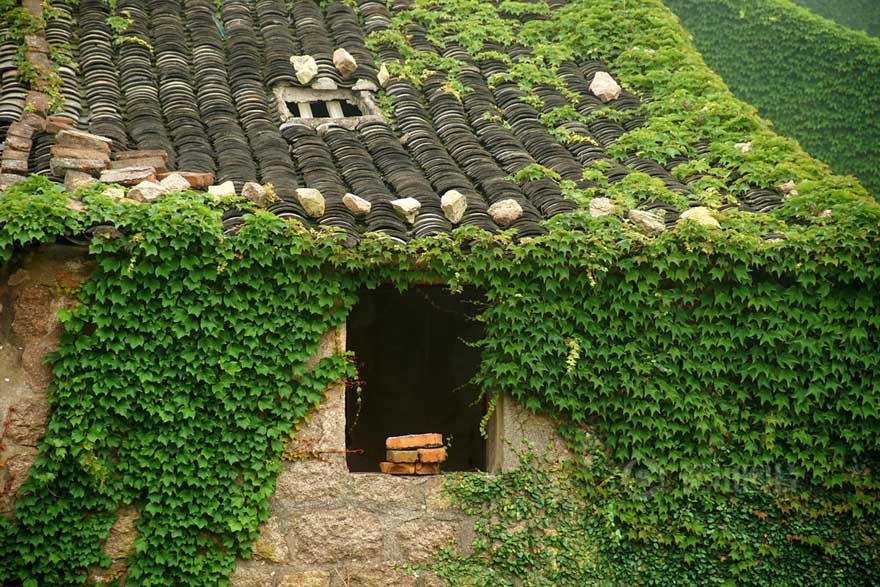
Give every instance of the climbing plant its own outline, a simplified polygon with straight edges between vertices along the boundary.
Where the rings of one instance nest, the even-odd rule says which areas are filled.
[[[115,203],[95,191],[81,194],[91,212],[85,215],[65,209],[66,197],[38,177],[6,191],[1,201],[4,255],[13,245],[39,241],[97,219],[109,219],[129,236],[123,239],[97,237],[91,246],[99,267],[80,292],[80,306],[61,316],[65,331],[54,359],[55,375],[49,403],[53,414],[42,442],[41,453],[18,497],[14,525],[4,522],[0,552],[0,582],[9,585],[81,585],[90,567],[102,562],[99,547],[120,504],[133,503],[137,509],[139,537],[129,564],[129,585],[206,585],[222,583],[237,556],[246,556],[259,522],[264,520],[286,433],[318,402],[327,383],[345,377],[350,367],[342,354],[326,359],[309,369],[305,362],[315,353],[320,334],[343,320],[353,298],[346,280],[324,274],[325,260],[341,248],[334,236],[306,238],[307,230],[261,212],[233,240],[222,237],[219,211],[193,192],[170,196],[150,207]],[[19,222],[19,210],[32,217],[30,222]]]
[[[62,82],[57,69],[62,65],[71,65],[66,53],[68,48],[60,45],[51,48],[48,55],[49,69],[35,65],[27,60],[26,55],[28,47],[24,37],[37,34],[44,30],[46,19],[54,16],[58,12],[46,3],[43,7],[43,16],[39,17],[34,16],[18,0],[0,0],[0,41],[8,42],[17,48],[14,61],[18,79],[28,87],[44,92],[50,97],[50,108],[54,111],[59,110],[63,102],[61,88]]]
[[[880,12],[876,3],[871,0],[791,0],[796,4],[808,9],[814,13],[834,21],[846,27],[859,31],[864,31],[869,35],[876,37],[880,36]]]
[[[773,121],[780,132],[797,138],[808,151],[828,163],[839,173],[855,174],[875,195],[880,189],[877,170],[880,165],[880,86],[880,41],[837,25],[785,0],[667,0],[667,5],[679,15],[711,67],[721,75],[736,95],[757,107],[763,116]]]

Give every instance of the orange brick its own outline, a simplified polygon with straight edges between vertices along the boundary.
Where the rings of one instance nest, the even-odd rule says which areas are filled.
[[[417,449],[418,456],[418,460],[423,463],[441,463],[445,461],[447,456],[446,453],[446,449],[441,447],[442,448]]]
[[[413,463],[404,463],[380,462],[380,469],[382,473],[396,475],[411,475],[416,473],[416,465]]]
[[[386,439],[386,449],[395,450],[442,446],[442,434],[436,433],[427,433],[423,434],[419,434],[402,436],[390,437]]]
[[[440,470],[440,463],[415,463],[415,475],[434,475],[439,474]]]
[[[386,460],[396,463],[415,463],[419,458],[419,451],[415,450],[388,450],[386,453]]]

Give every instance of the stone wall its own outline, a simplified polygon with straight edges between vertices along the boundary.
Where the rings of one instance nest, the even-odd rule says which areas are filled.
[[[508,396],[500,395],[496,401],[495,410],[486,427],[487,439],[487,470],[491,472],[509,471],[517,467],[523,454],[529,453],[551,461],[558,461],[568,459],[572,457],[563,440],[558,436],[554,422],[546,416],[536,414],[524,408]]]
[[[309,420],[296,434],[287,451],[288,456],[270,504],[270,517],[254,547],[254,560],[240,562],[231,579],[232,587],[428,587],[442,584],[428,573],[413,576],[401,571],[402,565],[429,561],[437,549],[446,546],[467,549],[472,539],[472,521],[452,507],[441,491],[442,476],[424,477],[401,477],[369,473],[349,473],[345,461],[345,387],[339,383],[327,389],[320,407],[312,413]],[[315,361],[344,348],[346,332],[341,328],[325,335]]]
[[[58,310],[73,304],[72,289],[87,277],[92,267],[85,256],[83,248],[53,245],[34,249],[18,263],[4,268],[0,274],[0,419],[0,512],[7,515],[12,511],[14,495],[24,480],[37,452],[37,443],[44,431],[48,407],[46,392],[51,376],[50,367],[44,363],[44,355],[56,348],[59,325],[55,317]]]

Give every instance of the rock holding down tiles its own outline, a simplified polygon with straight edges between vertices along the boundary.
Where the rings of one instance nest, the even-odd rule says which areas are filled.
[[[608,72],[600,71],[595,73],[594,77],[589,87],[590,91],[595,95],[603,102],[608,102],[617,99],[620,95],[622,90],[620,86]]]

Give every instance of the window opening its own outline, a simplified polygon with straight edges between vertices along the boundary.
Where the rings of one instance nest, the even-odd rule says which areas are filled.
[[[310,105],[308,102],[302,102],[298,103],[288,103],[288,107],[291,112],[298,112],[300,118],[311,118],[313,117]]]
[[[362,112],[356,105],[352,104],[347,101],[342,101],[341,103],[343,115],[349,117],[362,116]]]
[[[309,102],[309,104],[313,117],[320,118],[325,118],[330,116],[326,102],[322,101],[315,101],[313,102]]]
[[[482,324],[475,319],[480,298],[474,291],[452,296],[446,288],[438,286],[418,286],[401,293],[391,286],[361,292],[347,324],[347,347],[354,352],[358,363],[358,383],[349,385],[346,391],[346,437],[348,466],[351,472],[379,472],[379,462],[385,460],[385,439],[390,436],[431,432],[441,432],[448,447],[447,459],[440,471],[486,470],[486,447],[479,431],[479,424],[485,409],[475,386],[469,383],[479,367],[480,351],[471,344],[482,337]]]
[[[352,130],[365,120],[384,120],[384,116],[375,101],[371,91],[340,88],[333,90],[317,90],[310,88],[296,88],[283,83],[274,85],[273,91],[282,125],[289,123],[302,124],[316,128],[329,122]]]

